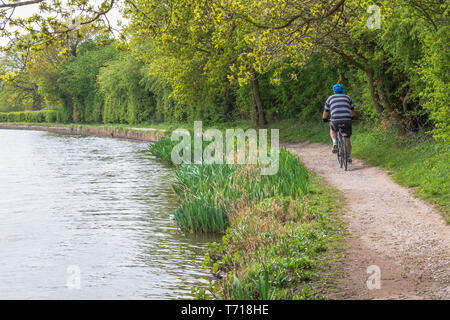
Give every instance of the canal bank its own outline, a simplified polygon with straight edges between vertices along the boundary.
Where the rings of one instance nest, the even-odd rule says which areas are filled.
[[[84,125],[49,125],[27,124],[5,123],[0,123],[0,129],[25,130],[45,131],[50,132],[66,134],[73,134],[95,136],[106,137],[121,138],[149,142],[155,142],[167,136],[167,131],[163,129],[141,128],[129,128],[110,126]]]

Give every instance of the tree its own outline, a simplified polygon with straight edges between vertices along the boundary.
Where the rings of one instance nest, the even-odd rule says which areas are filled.
[[[414,78],[418,75],[417,71],[411,72],[411,64],[417,63],[421,59],[423,42],[428,32],[417,32],[417,21],[411,24],[411,19],[421,17],[423,30],[439,30],[440,26],[448,25],[448,3],[444,1],[431,1],[426,3],[419,1],[399,1],[399,5],[394,6],[391,1],[358,1],[346,0],[324,1],[318,0],[305,2],[265,0],[261,1],[231,0],[217,2],[224,14],[256,27],[252,41],[253,51],[246,54],[254,59],[252,67],[263,72],[275,66],[287,58],[296,63],[303,63],[315,52],[324,50],[330,54],[335,55],[365,73],[373,107],[379,116],[386,120],[401,125],[408,130],[422,126],[424,121],[417,97]],[[369,22],[374,18],[379,20],[380,26],[372,29]],[[403,61],[405,56],[410,57],[409,61]],[[411,40],[411,33],[416,37]],[[382,13],[379,17],[373,14]]]
[[[71,0],[64,2],[53,0],[4,0],[0,5],[0,37],[8,38],[14,40],[14,46],[18,47],[20,50],[38,45],[47,44],[53,41],[63,39],[68,36],[71,32],[75,32],[83,26],[105,25],[107,30],[111,30],[111,26],[106,15],[116,4],[116,0],[103,0],[99,2],[90,0]],[[19,14],[21,8],[30,6],[37,7],[37,12],[28,17],[24,17]],[[4,50],[10,49],[12,45],[10,43]]]
[[[260,125],[265,124],[264,106],[260,98],[258,78],[260,74],[256,69],[246,68],[244,73],[240,72],[240,64],[248,64],[245,58],[246,54],[251,51],[251,47],[248,36],[248,24],[237,24],[237,21],[225,16],[216,3],[208,1],[184,1],[176,0],[163,3],[159,1],[138,1],[126,0],[126,12],[131,21],[129,30],[134,36],[134,41],[141,44],[151,39],[153,46],[149,52],[144,55],[144,61],[151,65],[151,69],[155,76],[162,77],[168,81],[173,89],[173,96],[182,103],[188,105],[207,105],[225,105],[221,112],[231,113],[235,104],[232,90],[233,82],[246,83],[252,82],[254,113],[255,122]],[[217,103],[219,97],[225,97],[225,101]],[[202,108],[201,114],[208,113],[207,108]],[[143,46],[135,46],[140,50]],[[193,114],[197,113],[194,106]]]
[[[57,81],[59,87],[61,91],[61,96],[66,116],[68,121],[79,122],[101,122],[102,103],[98,91],[97,77],[100,71],[100,68],[105,66],[107,62],[115,58],[116,54],[115,44],[111,43],[104,45],[103,39],[97,39],[97,41],[91,40],[84,41],[79,48],[77,55],[71,57],[63,66]]]
[[[71,32],[63,39],[53,41],[49,43],[26,49],[27,54],[26,69],[32,80],[39,87],[39,92],[44,98],[47,104],[51,106],[61,106],[62,101],[69,101],[71,97],[67,97],[65,92],[61,89],[58,83],[59,78],[63,69],[63,65],[78,55],[80,47],[88,40],[100,37],[101,41],[106,41],[100,29],[86,26],[82,26],[77,32]]]
[[[101,68],[98,77],[98,81],[99,91],[104,101],[103,120],[106,123],[124,123],[135,124],[153,120],[155,116],[156,101],[154,95],[145,85],[143,78],[143,63],[126,53],[123,53],[115,59],[107,62],[106,66]]]
[[[2,89],[0,94],[3,110],[39,110],[42,108],[43,100],[42,96],[39,94],[37,86],[31,79],[25,68],[24,55],[16,50],[12,50],[0,59],[0,77],[2,85]]]

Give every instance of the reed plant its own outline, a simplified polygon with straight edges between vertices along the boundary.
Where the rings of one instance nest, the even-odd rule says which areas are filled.
[[[156,157],[165,161],[171,162],[171,153],[173,148],[177,143],[172,141],[168,138],[166,138],[158,141],[154,143],[150,144],[149,149],[152,154]]]
[[[181,229],[192,232],[224,232],[233,220],[239,215],[238,211],[245,207],[254,207],[265,199],[276,197],[290,197],[294,200],[309,192],[309,173],[294,155],[284,149],[280,149],[279,170],[275,175],[260,175],[261,164],[254,165],[204,164],[184,164],[176,166],[174,179],[172,183],[173,188],[180,200],[180,206],[176,211],[174,216]],[[175,143],[166,138],[151,145],[150,150],[155,156],[166,161],[170,161],[170,155]]]

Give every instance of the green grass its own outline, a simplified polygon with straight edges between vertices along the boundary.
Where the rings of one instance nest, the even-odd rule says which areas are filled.
[[[270,124],[269,128],[276,129],[280,129],[280,140],[283,142],[296,142],[305,141],[316,142],[329,143],[329,128],[328,124],[313,120],[307,123],[290,119],[291,120],[284,120],[280,121]]]
[[[336,280],[341,272],[342,253],[345,239],[337,213],[343,210],[342,203],[335,190],[330,190],[314,176],[308,173],[308,179],[304,178],[305,170],[295,157],[286,155],[281,158],[279,177],[257,178],[245,170],[235,170],[227,166],[180,166],[176,168],[177,176],[174,188],[180,198],[180,207],[175,214],[180,227],[186,231],[201,232],[225,232],[222,243],[211,244],[205,265],[210,267],[216,278],[211,284],[209,292],[201,288],[196,291],[197,298],[254,299],[320,299],[337,288]],[[375,128],[366,128],[356,123],[353,130],[353,156],[364,160],[369,164],[379,166],[387,170],[399,184],[412,188],[417,196],[434,204],[442,213],[446,221],[450,223],[449,202],[449,146],[435,141],[422,132],[405,136],[392,131]],[[280,129],[280,139],[284,142],[299,142],[304,141],[330,143],[328,125],[317,121],[303,123],[293,120],[285,120],[271,124],[269,128]],[[192,130],[192,124],[143,124],[138,126],[108,125],[112,128],[152,127],[169,130],[180,128]],[[169,152],[173,145],[166,141],[152,145],[152,153],[170,162]],[[239,127],[245,129],[253,126],[250,122],[213,126],[220,129]]]
[[[177,145],[179,143],[177,142],[172,142],[170,139],[166,138],[154,143],[150,144],[149,149],[152,154],[158,158],[167,162],[171,163],[171,154],[173,147]]]

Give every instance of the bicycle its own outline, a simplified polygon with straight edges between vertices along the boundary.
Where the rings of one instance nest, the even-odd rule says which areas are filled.
[[[345,124],[343,123],[338,123],[337,126],[338,130],[337,131],[337,151],[338,149],[337,156],[338,162],[341,168],[345,167],[345,171],[347,171],[348,167],[348,160],[349,154],[347,150],[347,145],[344,138],[349,136],[344,132]],[[330,122],[330,120],[325,118],[322,118],[323,122]]]
[[[337,124],[338,129],[339,129],[337,133],[337,140],[338,148],[337,157],[340,168],[345,168],[345,171],[347,171],[348,165],[348,158],[347,145],[345,141],[345,137],[347,137],[347,133],[344,133],[344,129],[345,125],[343,124]]]

